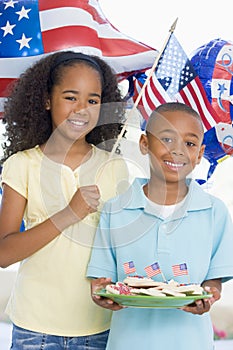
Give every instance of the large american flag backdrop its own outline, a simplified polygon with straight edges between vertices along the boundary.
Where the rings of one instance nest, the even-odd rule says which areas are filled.
[[[118,76],[119,81],[125,78],[134,72],[144,71],[152,66],[157,55],[157,50],[125,35],[115,28],[105,17],[97,0],[17,0],[0,0],[0,113],[3,109],[3,102],[8,93],[9,83],[18,78],[23,71],[44,55],[57,51],[69,49],[99,56],[106,60],[112,67]]]

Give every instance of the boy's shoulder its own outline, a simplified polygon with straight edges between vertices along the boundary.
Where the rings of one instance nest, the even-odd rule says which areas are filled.
[[[124,192],[114,197],[107,201],[105,205],[111,207],[115,209],[133,209],[137,207],[143,206],[145,201],[145,196],[142,188],[144,184],[148,183],[148,179],[144,178],[135,178],[133,181]]]
[[[198,209],[198,206],[200,210],[203,209],[218,207],[224,209],[225,206],[226,210],[227,210],[225,203],[219,198],[210,193],[194,180],[190,180],[189,187],[189,195],[191,199],[192,205]]]

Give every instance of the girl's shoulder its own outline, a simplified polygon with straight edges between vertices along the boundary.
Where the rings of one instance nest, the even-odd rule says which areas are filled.
[[[100,157],[104,159],[108,159],[111,155],[111,153],[103,149],[96,147],[98,146],[92,145],[93,156],[96,157]]]
[[[17,152],[12,155],[4,162],[3,167],[10,163],[16,163],[20,162],[21,164],[25,162],[26,163],[29,161],[33,160],[37,157],[41,157],[40,150],[39,146],[38,146],[33,147],[33,148]]]

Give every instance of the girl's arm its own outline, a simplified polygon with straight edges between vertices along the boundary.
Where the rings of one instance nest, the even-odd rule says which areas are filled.
[[[0,209],[0,266],[4,268],[12,264],[22,260],[28,257],[49,243],[63,231],[67,227],[81,220],[87,215],[96,211],[99,204],[99,191],[97,186],[85,186],[78,189],[71,200],[68,206],[38,225],[30,229],[23,232],[19,232],[23,217],[27,201],[24,197],[7,185],[3,183],[3,188],[2,199]]]
[[[222,286],[221,279],[215,279],[211,280],[207,280],[202,283],[202,287],[204,288],[206,292],[212,294],[212,297],[207,299],[201,299],[196,301],[192,304],[184,307],[182,309],[187,312],[190,312],[194,314],[198,314],[200,315],[204,313],[209,311],[213,303],[220,299],[221,295]]]

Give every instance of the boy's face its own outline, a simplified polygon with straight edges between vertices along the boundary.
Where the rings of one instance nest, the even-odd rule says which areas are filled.
[[[140,139],[140,149],[143,154],[149,154],[151,175],[161,179],[167,182],[175,182],[184,180],[189,173],[193,170],[196,165],[200,163],[204,150],[204,145],[202,145],[203,137],[203,130],[200,122],[198,119],[186,112],[176,111],[171,111],[167,112],[164,112],[150,121],[147,131],[147,135],[142,135]]]

